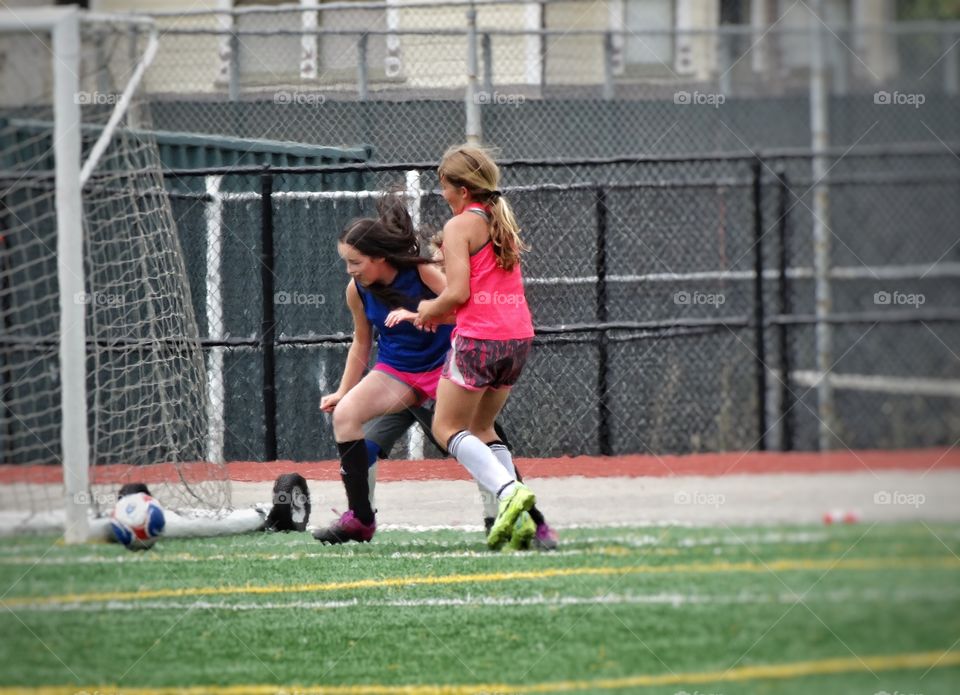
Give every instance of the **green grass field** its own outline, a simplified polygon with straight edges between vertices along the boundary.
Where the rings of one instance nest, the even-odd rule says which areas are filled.
[[[321,546],[306,534],[259,535],[212,540],[162,540],[152,552],[133,553],[112,545],[64,546],[52,538],[24,537],[0,540],[0,635],[0,692],[56,687],[64,693],[143,689],[149,692],[192,686],[219,692],[455,693],[584,692],[701,693],[889,693],[956,694],[960,684],[960,525],[861,525],[837,527],[745,528],[626,528],[566,530],[558,553],[493,554],[484,550],[480,532],[381,532],[372,545]]]

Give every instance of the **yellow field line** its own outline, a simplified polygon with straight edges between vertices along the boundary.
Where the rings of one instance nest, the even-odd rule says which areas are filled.
[[[868,570],[907,569],[960,569],[960,560],[954,558],[905,557],[896,559],[881,558],[847,559],[836,560],[794,559],[773,560],[766,562],[727,562],[670,564],[653,566],[553,568],[539,570],[433,576],[413,576],[320,583],[281,585],[168,588],[148,590],[80,593],[45,596],[21,596],[0,600],[0,606],[8,607],[147,600],[147,599],[234,595],[257,595],[328,592],[346,590],[504,582],[520,580],[540,580],[563,577],[584,576],[610,576],[652,574],[748,572],[757,573],[788,571]]]
[[[126,688],[104,685],[83,687],[75,686],[0,687],[0,695],[103,695],[115,693],[125,695],[433,695],[467,695],[479,693],[541,693],[607,690],[674,685],[693,685],[764,680],[784,680],[813,676],[886,671],[944,668],[960,666],[960,651],[934,651],[930,652],[827,659],[786,663],[743,666],[724,671],[677,673],[635,676],[613,679],[559,681],[528,684],[491,683],[487,684],[390,686],[377,684],[344,686],[283,686],[260,684],[221,686],[213,685],[180,687]]]

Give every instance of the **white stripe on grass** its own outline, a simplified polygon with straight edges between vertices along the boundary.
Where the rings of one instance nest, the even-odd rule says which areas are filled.
[[[27,555],[1,558],[0,564],[53,566],[161,561],[166,562],[195,562],[235,560],[297,561],[310,559],[351,558],[378,555],[368,547],[358,547],[358,551],[347,550],[355,546],[344,546],[345,550],[331,550],[316,552],[254,553],[249,552],[223,553],[222,546],[215,546],[219,552],[207,556],[193,553],[164,553],[162,543],[156,552],[145,554],[117,553],[117,548],[111,548],[108,555],[86,555],[36,558]],[[812,532],[745,534],[738,536],[711,536],[679,539],[674,543],[666,544],[663,539],[652,535],[632,536],[590,536],[571,539],[572,543],[596,546],[592,548],[561,549],[550,553],[550,557],[612,555],[622,554],[616,547],[649,548],[659,546],[664,549],[701,547],[771,545],[797,545],[823,543],[831,539],[829,534],[820,531]],[[377,557],[392,559],[489,559],[497,556],[490,551],[461,550],[397,551]],[[463,548],[463,541],[451,542],[412,541],[404,544],[446,548]],[[531,555],[519,555],[515,557],[528,557]]]
[[[582,530],[657,528],[668,528],[675,527],[689,529],[710,529],[715,527],[690,521],[665,519],[666,520],[641,520],[626,522],[608,522],[601,524],[594,523],[584,524],[577,523],[550,525],[559,530]],[[386,523],[378,526],[378,531],[403,531],[416,533],[438,531],[481,531],[483,527],[479,524],[442,525],[418,525]]]
[[[467,551],[413,552],[401,551],[380,555],[375,552],[354,552],[334,550],[314,552],[270,553],[248,553],[199,555],[188,553],[165,553],[161,551],[138,554],[127,553],[99,556],[95,555],[40,559],[25,557],[4,558],[0,564],[21,565],[49,565],[98,564],[119,564],[131,562],[220,562],[230,560],[298,561],[316,559],[348,559],[366,557],[376,557],[380,559],[492,559],[504,556],[490,551]],[[549,557],[572,556],[621,555],[609,548],[559,550],[550,552]],[[526,553],[515,557],[531,557],[534,553]]]
[[[952,602],[960,599],[960,589],[943,589],[937,590],[913,588],[891,591],[872,589],[849,589],[801,595],[793,592],[767,593],[742,592],[721,595],[668,592],[645,594],[606,594],[599,596],[536,595],[528,597],[480,596],[469,595],[462,598],[395,599],[389,600],[357,599],[319,601],[259,602],[227,602],[167,600],[93,602],[53,604],[25,604],[18,606],[18,611],[49,612],[122,612],[126,611],[206,609],[245,612],[268,610],[334,610],[346,608],[515,607],[531,606],[566,607],[590,605],[664,605],[676,607],[703,605],[750,605],[810,603],[910,603],[923,601]]]

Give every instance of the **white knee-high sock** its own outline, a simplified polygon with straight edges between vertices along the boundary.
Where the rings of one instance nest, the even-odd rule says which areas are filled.
[[[512,454],[505,444],[498,442],[488,446],[499,462],[505,469],[512,478],[516,479],[516,470],[513,463]]]
[[[449,451],[474,477],[482,487],[496,494],[501,494],[511,488],[516,479],[507,472],[487,445],[468,431],[464,430],[452,436],[447,447]]]
[[[490,449],[497,459],[510,476],[516,479],[516,470],[512,460],[512,455],[507,446],[500,442],[496,442],[488,445]],[[484,517],[491,518],[495,518],[499,512],[499,504],[495,493],[488,490],[478,483],[482,501]]]
[[[486,518],[496,518],[499,512],[499,504],[496,494],[486,488],[479,482],[477,483],[483,508],[483,516]]]

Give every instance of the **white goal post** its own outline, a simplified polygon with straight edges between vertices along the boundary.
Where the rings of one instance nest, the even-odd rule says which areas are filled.
[[[84,542],[88,535],[88,505],[86,494],[89,488],[89,443],[86,424],[85,304],[66,301],[84,291],[83,277],[82,214],[80,171],[80,107],[74,95],[79,94],[80,54],[79,12],[74,8],[0,12],[0,32],[21,31],[48,33],[52,39],[54,95],[55,102],[53,136],[57,148],[55,173],[60,336],[59,359],[60,363],[62,427],[61,436],[64,487],[65,539],[68,543]]]
[[[157,48],[157,31],[151,19],[83,13],[74,8],[0,10],[0,225],[0,313],[3,319],[0,347],[0,512],[0,527],[30,528],[31,522],[59,517],[67,542],[83,542],[90,536],[90,518],[109,509],[110,495],[122,483],[144,479],[164,505],[183,513],[195,508],[217,511],[230,508],[230,490],[222,461],[204,461],[206,423],[204,358],[182,255],[162,177],[142,82]]]

